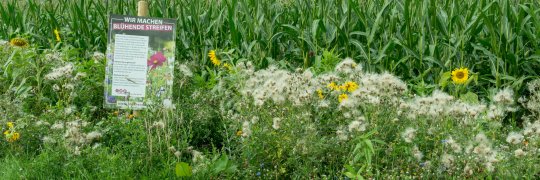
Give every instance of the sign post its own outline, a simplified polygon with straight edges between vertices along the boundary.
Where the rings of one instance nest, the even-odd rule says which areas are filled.
[[[107,50],[107,62],[105,84],[105,107],[134,110],[134,115],[138,116],[138,111],[152,105],[156,105],[160,106],[165,102],[171,103],[172,95],[173,73],[175,57],[175,35],[176,21],[173,19],[167,19],[144,17],[148,15],[148,3],[145,1],[139,1],[138,6],[138,16],[115,15],[111,14],[109,18],[109,36]]]
[[[149,2],[142,0],[138,2],[138,16],[144,16],[144,17],[148,16],[148,3]]]

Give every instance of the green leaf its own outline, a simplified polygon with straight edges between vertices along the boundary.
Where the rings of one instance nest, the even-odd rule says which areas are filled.
[[[215,174],[216,173],[217,174],[225,170],[227,167],[229,160],[227,156],[225,155],[223,155],[215,162],[213,170]]]
[[[192,175],[192,167],[188,164],[184,162],[180,162],[176,164],[176,168],[175,169],[177,177],[191,177]]]
[[[473,104],[477,104],[479,103],[478,96],[478,95],[472,92],[467,92],[466,94],[462,94],[460,97],[461,100],[465,102]]]
[[[439,80],[439,85],[444,89],[448,84],[449,80],[451,77],[451,72],[449,71],[450,72],[446,72],[442,74]]]
[[[230,174],[235,172],[236,170],[237,172],[237,165],[229,165],[227,169],[226,168],[225,173],[229,173]]]
[[[379,28],[379,27],[383,20],[383,17],[382,17],[385,12],[387,8],[390,4],[390,0],[389,2],[386,2],[382,8],[378,13],[376,17],[375,21],[372,28],[371,28],[367,41],[368,41],[367,44],[369,45],[373,42],[375,35]]]
[[[369,151],[373,154],[375,153],[374,147],[372,143],[369,139],[365,139],[364,142],[367,146]]]
[[[346,172],[345,175],[350,178],[355,179],[356,178],[356,174],[355,176],[354,174],[350,172]]]

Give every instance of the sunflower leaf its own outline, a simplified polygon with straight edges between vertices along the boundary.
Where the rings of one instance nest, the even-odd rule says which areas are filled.
[[[451,77],[451,72],[449,71],[450,72],[446,72],[442,74],[439,80],[439,84],[442,88],[443,90],[448,84],[449,80]]]
[[[467,103],[476,104],[480,103],[479,102],[478,97],[478,95],[474,93],[469,91],[469,92],[465,93],[467,94],[462,94],[460,97],[461,100]]]

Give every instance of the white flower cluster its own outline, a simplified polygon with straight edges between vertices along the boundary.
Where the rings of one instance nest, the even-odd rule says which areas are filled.
[[[338,129],[336,132],[337,138],[342,141],[345,141],[349,139],[349,136],[355,137],[354,136],[355,133],[360,133],[366,131],[368,124],[364,116],[356,116],[356,119],[352,121],[345,127],[338,128]]]
[[[454,100],[454,97],[449,95],[446,93],[439,90],[435,90],[431,96],[419,97],[414,98],[410,101],[400,104],[400,108],[404,111],[409,112],[408,118],[412,119],[416,119],[418,117],[428,117],[432,119],[442,119],[449,116],[454,117],[459,119],[466,118],[475,118],[486,111],[486,105],[480,104],[471,104],[463,102],[459,100]]]
[[[409,143],[413,143],[412,142],[414,139],[416,135],[416,132],[417,130],[411,127],[410,127],[406,129],[401,135],[405,142]]]
[[[86,135],[86,141],[87,143],[91,143],[95,141],[100,139],[102,136],[103,135],[99,132],[97,131],[93,131],[87,134]]]
[[[489,119],[494,120],[501,120],[505,117],[507,112],[515,112],[517,109],[512,105],[514,105],[513,92],[514,91],[509,88],[504,88],[506,89],[499,90],[497,94],[496,94],[492,97],[493,101],[493,103],[489,106],[486,117]]]
[[[522,143],[524,136],[521,134],[516,132],[513,132],[509,133],[506,139],[506,143],[507,142],[511,144],[515,144],[514,145]]]
[[[102,137],[102,133],[98,131],[93,131],[88,133],[84,133],[81,128],[88,126],[88,122],[79,120],[69,122],[65,123],[64,141],[68,147],[74,148],[74,154],[79,156],[81,152],[80,149],[85,146],[90,145],[98,140]],[[58,122],[51,127],[51,129],[64,129],[64,123]],[[47,143],[55,142],[54,138],[47,137],[43,137],[43,141]],[[93,148],[99,147],[99,143],[95,143]]]
[[[526,122],[524,127],[525,127],[523,131],[523,135],[528,136],[536,137],[540,137],[540,120],[538,121],[533,122],[535,123]]]
[[[497,151],[495,151],[492,147],[491,142],[484,133],[480,133],[475,136],[475,138],[474,145],[471,144],[467,149],[466,147],[466,153],[473,155],[477,158],[474,158],[479,161],[479,163],[483,164],[485,168],[488,172],[491,172],[495,170],[495,168],[494,164],[500,161],[497,157]]]
[[[189,67],[185,64],[181,64],[179,67],[179,69],[183,76],[184,75],[186,77],[193,77],[193,74]]]
[[[99,52],[94,52],[92,58],[96,64],[99,63],[105,59],[105,55],[103,53]]]
[[[455,161],[455,157],[453,155],[449,154],[443,154],[441,157],[441,161],[442,165],[443,165],[445,166],[443,167],[450,168],[454,165]]]
[[[514,94],[513,90],[509,88],[507,88],[500,90],[493,98],[493,102],[505,105],[510,105],[514,104]]]
[[[526,156],[529,154],[540,153],[540,148],[538,148],[540,144],[538,144],[540,137],[540,121],[536,121],[532,123],[528,122],[524,122],[524,129],[519,132],[510,132],[506,138],[506,142],[512,145],[512,147],[517,148],[514,152],[514,156],[518,158]]]
[[[342,127],[341,129],[337,130],[336,133],[337,136],[339,140],[344,141],[348,140],[348,136],[345,130],[344,131]]]
[[[352,133],[355,132],[362,132],[366,130],[367,123],[365,122],[365,118],[362,116],[361,116],[357,118],[357,120],[352,121],[348,126],[348,131]]]
[[[64,77],[69,77],[71,76],[74,69],[73,65],[71,64],[67,64],[67,65],[53,69],[49,74],[45,75],[45,79],[50,80],[56,80],[60,79]]]
[[[153,128],[162,130],[166,128],[164,127],[166,127],[164,122],[162,121],[155,121],[154,123],[153,121],[152,128]]]
[[[245,137],[249,137],[252,133],[250,126],[250,122],[248,121],[244,121],[242,127],[242,137],[247,138]]]
[[[349,90],[350,95],[344,99],[341,106],[352,109],[358,106],[366,104],[379,105],[382,103],[393,104],[397,104],[407,90],[407,85],[397,77],[389,73],[375,74],[377,73],[364,73],[361,66],[356,63],[352,59],[348,58],[336,65],[335,72],[319,75],[315,77],[310,70],[292,72],[279,69],[275,66],[254,72],[251,63],[238,63],[236,67],[248,77],[241,89],[241,94],[248,97],[252,97],[255,105],[260,106],[269,101],[279,104],[286,102],[291,102],[295,105],[304,105],[318,98],[315,98],[316,91],[326,89],[331,82],[350,82],[359,85],[352,90]],[[323,100],[317,103],[321,108],[328,107],[330,103]],[[331,91],[336,96],[340,95],[340,91]]]
[[[164,108],[165,109],[169,109],[167,110],[173,109],[177,108],[176,107],[173,103],[171,99],[167,98],[163,100],[162,104]]]
[[[64,127],[64,123],[62,122],[57,122],[51,126],[51,129],[56,130],[63,129]]]
[[[354,101],[366,103],[374,105],[379,105],[382,103],[394,105],[398,103],[402,98],[402,97],[407,90],[407,84],[401,80],[397,77],[389,73],[386,72],[381,74],[370,73],[364,74],[359,78],[359,88],[355,91],[351,93],[351,97]]]
[[[530,94],[531,95],[527,98],[520,98],[520,100],[524,107],[528,109],[529,111],[533,112],[533,116],[535,116],[536,120],[540,120],[540,79],[537,80],[535,80],[528,83],[527,88]]]
[[[272,124],[273,129],[277,130],[280,129],[281,125],[281,118],[276,117],[274,118],[273,119],[273,126]]]
[[[444,143],[445,145],[450,147],[454,153],[460,153],[462,152],[462,148],[460,144],[457,142],[451,137],[450,137],[444,141]]]
[[[422,161],[422,160],[424,156],[424,155],[419,149],[416,145],[415,145],[412,150],[412,153],[416,160],[417,159],[418,161]]]
[[[203,153],[193,149],[191,146],[187,148],[187,151],[192,154],[193,170],[192,168],[193,173],[196,173],[204,169],[207,169],[210,164],[210,163],[205,157]],[[175,155],[176,157],[176,152]]]
[[[251,61],[246,61],[248,62],[238,62],[236,65],[236,69],[243,74],[250,76],[254,74],[255,70],[255,68]]]
[[[88,76],[87,75],[87,74],[83,72],[78,72],[77,74],[76,72],[75,78],[74,76],[73,80],[77,81],[82,79]]]
[[[347,75],[351,75],[354,73],[361,73],[362,71],[362,67],[358,65],[354,61],[354,60],[350,58],[346,58],[338,64],[336,65],[335,70],[336,73],[341,73]]]
[[[51,51],[46,54],[45,53],[44,60],[46,62],[57,62],[62,61],[62,54],[59,52],[55,51]]]
[[[176,150],[177,149],[173,146],[170,146],[168,149],[170,152],[174,154],[176,158],[180,158],[180,157],[182,153],[180,151]]]
[[[311,72],[308,70],[302,74],[289,72],[289,71],[279,69],[274,66],[267,69],[258,71],[253,74],[253,76],[246,81],[245,86],[241,91],[242,95],[249,97],[253,97],[255,106],[261,106],[266,102],[270,100],[277,104],[281,104],[287,101],[293,102],[296,105],[302,105],[307,103],[309,99],[313,98],[314,87],[312,85]]]
[[[83,127],[84,127],[82,123],[79,121],[74,121],[66,123],[66,131],[64,135],[64,137],[66,140],[66,142],[72,145],[76,145],[83,144],[86,142],[86,134],[83,133],[81,129]]]
[[[42,139],[43,143],[48,144],[52,144],[56,143],[56,140],[53,138],[49,136],[44,136]]]

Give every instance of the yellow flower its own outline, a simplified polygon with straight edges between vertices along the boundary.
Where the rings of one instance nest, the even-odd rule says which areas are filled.
[[[348,95],[346,94],[343,94],[339,95],[338,99],[340,103],[345,100],[348,99]]]
[[[328,88],[332,90],[339,91],[340,89],[340,88],[335,82],[331,82],[331,83],[327,85]]]
[[[317,94],[320,99],[324,99],[323,91],[320,89],[318,89],[317,92]]]
[[[7,122],[8,129],[9,128],[13,128],[14,126],[13,122]]]
[[[126,117],[129,119],[133,119],[134,117],[134,115],[132,114],[130,114]]]
[[[215,50],[211,50],[208,54],[208,56],[209,56],[212,63],[216,66],[220,66],[221,64],[221,63],[217,57],[216,54]]]
[[[348,81],[345,83],[341,86],[340,85],[340,89],[342,89],[344,91],[352,92],[356,90],[357,88],[358,90],[358,84],[354,82],[350,81]]]
[[[14,133],[13,133],[12,137],[7,141],[12,142],[19,140],[18,139],[20,138],[20,134],[16,132]]]
[[[240,130],[239,129],[236,133],[237,136],[242,136],[243,132]]]
[[[57,28],[56,30],[55,28],[54,32],[56,39],[57,42],[60,42],[61,41],[60,34]]]
[[[26,39],[22,38],[13,38],[10,42],[11,46],[22,47],[27,47],[28,45],[28,41]]]
[[[451,74],[453,82],[457,84],[463,84],[467,81],[469,76],[469,72],[467,68],[461,68],[457,69],[457,67]]]
[[[9,131],[6,131],[3,133],[8,142],[13,142],[19,139],[20,138],[20,134],[17,132],[12,132],[8,130]]]
[[[225,63],[224,62],[223,67],[230,71],[231,69],[232,71],[231,65],[227,63]]]

